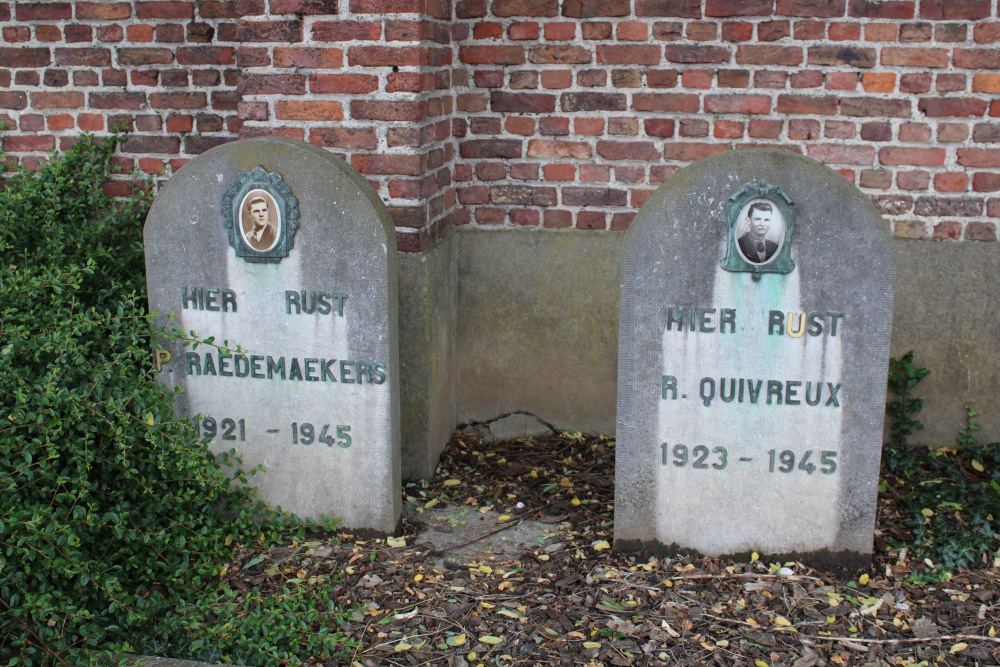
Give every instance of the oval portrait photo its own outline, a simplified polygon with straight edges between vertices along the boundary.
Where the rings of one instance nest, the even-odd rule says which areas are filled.
[[[777,205],[770,200],[762,198],[751,199],[741,210],[734,229],[740,254],[748,263],[760,265],[769,263],[776,257],[784,242],[785,232],[785,224],[783,216]]]
[[[240,228],[243,241],[252,249],[263,252],[269,250],[275,246],[280,235],[281,226],[280,213],[276,201],[268,191],[261,189],[251,189],[243,198],[240,204]]]

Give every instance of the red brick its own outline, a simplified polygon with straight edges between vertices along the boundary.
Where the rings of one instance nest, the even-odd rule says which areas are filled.
[[[581,142],[537,140],[528,141],[528,149],[527,156],[535,158],[566,158],[587,159],[592,157],[592,151],[589,144]]]
[[[545,210],[543,213],[543,225],[547,228],[559,228],[570,227],[572,224],[572,212],[564,210]]]
[[[665,59],[671,62],[690,64],[704,63],[715,64],[729,63],[731,59],[730,51],[727,47],[717,46],[685,45],[667,45],[664,49]]]
[[[829,90],[854,90],[857,88],[859,79],[858,74],[854,72],[828,72],[825,78],[825,87]]]
[[[20,3],[15,1],[16,17],[17,20],[26,22],[35,21],[71,19],[73,15],[72,8],[72,4],[68,2],[58,2]]]
[[[976,20],[991,17],[991,0],[920,0],[920,15],[922,19],[937,20]]]
[[[599,188],[571,186],[563,188],[562,203],[567,206],[625,206],[627,202],[627,193],[623,190],[608,188]]]
[[[795,89],[818,88],[822,87],[824,81],[824,77],[822,72],[818,70],[800,70],[793,73],[789,78],[790,86]]]
[[[476,175],[479,181],[499,181],[507,179],[507,175],[506,164],[502,162],[481,162],[476,165]]]
[[[988,168],[1000,168],[1000,151],[994,148],[959,148],[957,151],[958,163],[963,166],[967,167]]]
[[[344,65],[343,50],[339,48],[274,47],[274,67],[283,68],[338,69]],[[355,55],[353,48],[351,52],[352,64]]]
[[[937,192],[968,192],[969,180],[967,173],[961,172],[945,172],[936,174],[934,178],[934,187]]]
[[[742,42],[751,40],[753,36],[753,24],[739,21],[730,21],[722,24],[722,39],[727,42]]]
[[[849,0],[848,15],[852,17],[861,18],[896,19],[912,19],[915,14],[915,0],[884,0],[880,1],[866,0]]]
[[[836,115],[840,100],[836,97],[815,97],[783,94],[778,96],[777,107],[777,112],[783,114]]]
[[[0,90],[0,109],[4,109],[21,110],[26,108],[28,103],[28,97],[26,93],[21,91],[6,91]]]
[[[771,110],[771,98],[764,95],[739,95],[727,94],[725,95],[706,95],[704,108],[705,112],[729,114],[768,114]]]
[[[508,38],[513,41],[537,40],[540,33],[539,24],[534,22],[514,22],[509,26],[508,33]]]
[[[918,108],[926,117],[979,117],[985,115],[987,104],[985,100],[972,98],[924,98],[919,101]]]
[[[382,33],[382,22],[372,21],[318,21],[312,25],[311,33],[313,41],[330,41],[334,42],[349,41],[369,41],[380,40]]]
[[[536,132],[536,123],[534,119],[520,116],[510,116],[505,119],[503,128],[507,133],[522,136],[534,136]]]
[[[716,119],[714,123],[713,130],[713,137],[721,139],[742,139],[745,129],[745,123],[741,121]]]
[[[597,41],[610,39],[612,35],[612,26],[610,23],[601,21],[589,21],[583,23],[581,28],[584,41]]]
[[[840,113],[846,116],[857,117],[893,117],[906,118],[911,116],[911,110],[910,101],[906,99],[891,99],[871,97],[845,97],[840,99]]]
[[[973,175],[972,185],[975,192],[996,192],[1000,191],[1000,173],[978,172]]]
[[[76,18],[80,20],[116,20],[127,19],[132,16],[132,8],[130,3],[126,2],[78,2],[76,5]]]
[[[978,92],[994,94],[1000,94],[1000,73],[990,73],[978,72],[973,75],[972,92]]]
[[[10,43],[28,42],[32,39],[30,26],[5,26],[2,30],[3,41]]]
[[[666,22],[658,21],[653,24],[652,34],[655,40],[675,42],[683,40],[683,24],[679,22]]]
[[[774,139],[780,137],[783,127],[783,121],[777,120],[751,119],[749,123],[748,133],[751,138]]]
[[[269,10],[272,15],[286,14],[307,15],[336,14],[338,10],[338,4],[337,0],[269,0]]]
[[[151,2],[136,2],[136,16],[140,19],[192,19],[194,16],[194,2],[166,1],[159,0]]]
[[[689,18],[701,18],[701,0],[636,0],[635,9],[636,16],[643,17],[666,17]]]
[[[547,41],[566,41],[573,40],[576,36],[576,30],[577,24],[574,22],[563,22],[559,23],[546,23],[544,27],[544,36]]]
[[[633,108],[637,111],[648,111],[694,113],[700,110],[699,95],[680,93],[663,93],[661,94],[635,94],[633,101]]]
[[[333,101],[278,100],[275,105],[275,117],[280,120],[294,120],[317,121],[322,122],[343,120],[344,116],[342,103]]]
[[[520,65],[525,63],[525,48],[520,46],[461,46],[459,52],[459,58],[461,62],[474,65]]]
[[[705,15],[712,17],[755,16],[769,16],[772,12],[772,0],[706,0],[705,7]]]
[[[973,217],[982,215],[983,209],[983,201],[979,198],[947,197],[931,197],[925,196],[917,199],[914,211],[915,215],[933,217],[946,216]]]
[[[464,19],[481,18],[486,15],[487,11],[486,0],[458,0],[455,4],[455,16],[459,19]]]
[[[573,79],[571,70],[543,70],[540,77],[542,87],[546,89],[562,89],[571,88]]]
[[[868,122],[862,124],[861,131],[861,137],[863,141],[884,142],[892,141],[892,127],[890,123],[886,122]],[[850,124],[852,128],[854,124]]]
[[[990,22],[988,23],[981,23],[975,26],[973,30],[974,41],[977,43],[993,43],[1000,42],[1000,22]]]
[[[945,148],[922,148],[900,147],[884,147],[879,150],[879,161],[882,165],[891,166],[913,165],[918,166],[943,166],[947,153]]]
[[[427,117],[426,102],[401,100],[397,101],[369,100],[352,100],[350,104],[350,112],[353,119],[385,121],[408,121],[412,122],[423,120]]]
[[[502,23],[496,22],[482,22],[475,25],[473,32],[473,39],[478,40],[499,39],[503,37],[504,27]]]
[[[875,149],[870,146],[852,146],[837,144],[816,144],[805,147],[808,156],[826,164],[869,165],[875,161]]]
[[[37,110],[46,109],[64,109],[69,108],[74,109],[84,107],[84,93],[75,91],[67,91],[65,92],[32,92],[31,96],[32,108]]]
[[[653,142],[615,141],[604,140],[597,142],[597,154],[609,160],[633,160],[654,161],[659,158],[659,152]]]
[[[41,68],[47,66],[52,63],[50,52],[48,48],[25,48],[8,47],[4,48],[0,48],[0,66],[12,68]]]
[[[593,56],[590,50],[579,46],[561,45],[541,45],[530,48],[529,53],[529,61],[536,64],[586,64],[592,61]]]
[[[718,24],[714,22],[700,22],[692,21],[687,24],[685,34],[689,41],[696,41],[705,42],[718,40]]]
[[[231,47],[213,46],[201,46],[197,47],[182,47],[177,50],[177,63],[183,65],[230,65],[235,64],[235,49]]]
[[[861,25],[858,23],[847,23],[837,22],[830,24],[828,33],[830,41],[847,41],[856,42],[861,39]]]
[[[797,47],[770,45],[741,45],[737,48],[736,59],[737,64],[764,65],[791,66],[801,65],[803,61],[802,49]]]
[[[962,228],[961,224],[956,221],[946,221],[937,224],[934,228],[932,238],[936,240],[955,240],[960,238]]]
[[[806,17],[821,17],[830,18],[844,16],[846,0],[777,0],[776,14],[785,16]]]
[[[924,171],[905,170],[897,173],[896,179],[897,187],[903,190],[910,191],[923,191],[928,189],[930,181],[928,172]]]
[[[616,36],[619,41],[646,41],[648,37],[648,27],[646,23],[635,21],[626,21],[618,24],[616,31]]]
[[[926,42],[930,41],[932,34],[932,26],[928,23],[913,23],[900,25],[899,38],[900,42]]]
[[[653,65],[659,64],[661,59],[661,47],[652,45],[603,45],[597,47],[597,62],[605,64],[618,65],[626,64]]]
[[[553,17],[558,15],[559,0],[493,0],[492,7],[493,16],[502,17]]]
[[[861,68],[872,68],[876,62],[876,52],[875,48],[858,47],[820,46],[808,48],[808,64],[813,65],[838,66],[843,65]]]
[[[89,42],[93,40],[93,30],[91,26],[75,24],[64,26],[65,42],[70,43]]]
[[[954,54],[954,65],[959,68],[972,69],[1000,69],[1000,49],[955,49]]]
[[[122,48],[118,50],[118,61],[120,66],[138,66],[158,64],[168,64],[172,63],[174,59],[174,55],[171,50],[166,48],[144,47],[139,47],[135,48]],[[105,65],[110,64],[110,53],[108,53],[104,61],[96,64],[101,64]],[[57,49],[57,60],[60,58],[59,49]]]
[[[494,112],[531,113],[551,113],[555,111],[556,99],[554,95],[546,94],[492,92],[491,97],[491,107]]]
[[[609,93],[565,93],[560,96],[560,105],[563,112],[588,111],[622,111],[626,110],[627,100],[625,95]]]
[[[307,77],[302,74],[282,74],[278,75],[260,74],[245,74],[240,82],[239,87],[240,92],[245,95],[305,95]]]
[[[356,154],[351,157],[351,165],[361,173],[379,175],[391,175],[395,174],[402,175],[419,176],[423,174],[425,168],[423,156],[415,154],[386,154]]]
[[[54,25],[38,25],[35,29],[35,36],[37,41],[44,42],[57,42],[63,40],[63,35],[59,27]]]
[[[747,70],[719,70],[717,75],[719,87],[726,88],[745,88],[749,87],[750,81],[750,72]]]
[[[135,92],[96,92],[89,95],[89,107],[93,109],[124,109],[137,110],[143,107],[146,103],[146,94]]]
[[[4,136],[2,142],[2,147],[5,152],[15,153],[28,152],[48,152],[54,149],[56,146],[55,138],[51,136],[23,135],[19,136]]]
[[[486,140],[473,140],[460,142],[460,155],[465,158],[485,158],[504,159],[521,158],[522,140],[508,140],[488,139]]]
[[[990,242],[996,241],[997,237],[997,231],[994,223],[984,222],[971,222],[966,225],[964,236],[966,240]],[[997,217],[996,213],[990,213],[991,217]]]
[[[314,94],[368,94],[378,90],[379,81],[377,76],[356,74],[314,74],[309,76],[309,91]]]
[[[599,17],[615,17],[628,16],[630,12],[630,0],[563,0],[562,7],[562,15],[571,18],[580,18],[587,19]]]
[[[350,0],[349,8],[351,14],[385,14],[408,13],[419,13],[423,11],[425,7],[425,3],[421,0]]]
[[[77,118],[77,126],[81,131],[92,132],[99,132],[104,131],[104,116],[99,114],[84,114],[80,113]]]
[[[673,88],[677,86],[678,78],[678,70],[647,70],[646,76],[647,80],[647,85],[651,88]]]
[[[659,137],[673,137],[675,132],[675,121],[672,119],[648,119],[644,121],[645,132],[648,136]]]
[[[881,65],[888,66],[935,68],[946,67],[950,64],[948,50],[942,49],[895,47],[884,47],[881,54]]]
[[[729,146],[717,143],[699,143],[667,142],[664,147],[664,158],[668,160],[676,160],[686,162],[693,161],[731,150]]]
[[[576,228],[581,229],[595,229],[602,230],[606,229],[606,212],[598,211],[583,210],[578,212],[576,218]]]
[[[274,21],[255,21],[241,20],[237,22],[236,40],[242,42],[300,42],[303,38],[303,28],[302,21],[298,20]]]
[[[475,219],[477,224],[490,225],[503,225],[506,216],[504,209],[478,208],[475,212]]]
[[[994,123],[977,123],[974,128],[973,133],[973,140],[977,143],[1000,143],[1000,124]]]
[[[810,119],[790,119],[788,129],[788,138],[794,140],[812,140],[820,137],[820,125],[819,121]]]

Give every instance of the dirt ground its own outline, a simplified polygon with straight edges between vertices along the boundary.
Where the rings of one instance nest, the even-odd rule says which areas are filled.
[[[494,441],[480,428],[454,436],[433,480],[406,485],[404,531],[400,538],[361,540],[349,535],[286,546],[244,572],[234,562],[229,581],[237,587],[282,585],[271,564],[280,563],[282,572],[308,576],[341,574],[336,603],[359,608],[335,626],[360,641],[352,662],[363,666],[476,665],[699,665],[774,667],[808,667],[826,665],[1000,665],[1000,571],[994,561],[979,569],[956,572],[948,582],[918,585],[912,575],[934,566],[887,547],[881,528],[876,531],[876,555],[870,570],[846,574],[813,570],[808,563],[770,563],[764,558],[739,562],[681,556],[655,559],[638,554],[617,554],[612,548],[614,453],[606,439],[564,434]]]

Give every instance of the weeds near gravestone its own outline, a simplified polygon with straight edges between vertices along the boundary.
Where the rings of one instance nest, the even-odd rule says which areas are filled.
[[[0,464],[0,665],[77,664],[158,648],[171,656],[227,658],[252,664],[287,664],[298,655],[336,655],[347,650],[342,636],[314,613],[319,600],[329,601],[328,580],[308,589],[293,582],[267,595],[232,591],[223,580],[219,569],[245,541],[261,545],[305,536],[308,525],[264,508],[247,484],[234,484],[225,469],[236,462],[230,455],[214,455],[195,437],[192,424],[174,417],[173,397],[154,381],[143,269],[142,226],[150,196],[140,184],[130,198],[116,202],[101,189],[113,177],[112,160],[119,137],[98,140],[86,137],[63,155],[55,155],[36,171],[11,174],[0,192]]]
[[[976,420],[978,413],[971,405],[966,405],[965,423],[956,435],[956,448],[929,449],[908,446],[907,437],[924,426],[915,418],[922,408],[923,400],[913,396],[913,390],[929,371],[916,365],[910,352],[900,359],[890,360],[889,389],[897,398],[887,403],[887,412],[893,421],[890,426],[890,441],[883,450],[884,476],[879,488],[888,504],[882,515],[893,547],[906,549],[918,564],[910,578],[919,583],[947,580],[955,568],[988,564],[1000,555],[1000,443],[980,445],[973,434],[980,428]]]

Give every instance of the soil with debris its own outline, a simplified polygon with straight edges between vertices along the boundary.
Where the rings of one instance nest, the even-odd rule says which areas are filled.
[[[285,576],[340,575],[338,605],[357,609],[336,627],[360,642],[352,662],[367,665],[699,665],[779,667],[834,665],[1000,665],[1000,574],[995,563],[955,573],[947,582],[918,586],[911,575],[934,566],[887,547],[885,534],[876,531],[876,556],[870,570],[852,576],[815,570],[806,563],[737,562],[701,557],[650,558],[612,551],[614,448],[608,440],[574,433],[499,441],[475,430],[456,434],[445,451],[434,479],[406,485],[404,531],[399,538],[366,541],[346,534],[271,550],[266,563],[281,563],[280,570],[261,563],[241,571],[239,563],[258,559],[253,551],[242,552],[227,576],[234,587],[282,588]],[[880,500],[880,527],[893,508],[885,499]]]

